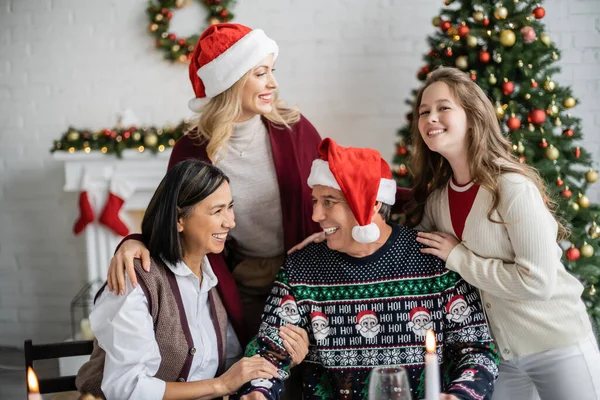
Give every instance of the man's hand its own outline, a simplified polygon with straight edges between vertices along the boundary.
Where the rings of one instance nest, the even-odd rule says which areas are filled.
[[[301,363],[308,353],[309,339],[306,330],[291,324],[287,324],[280,328],[280,336],[283,340],[284,347],[292,359],[290,367],[292,368]]]
[[[256,391],[255,392],[251,392],[241,397],[240,400],[266,400],[265,396],[261,393]]]
[[[326,238],[325,232],[321,231],[322,232],[315,233],[311,235],[305,239],[300,243],[291,248],[287,253],[288,255],[294,252],[303,248],[309,244],[315,242],[313,243],[318,243],[323,241],[327,239]]]
[[[126,273],[135,289],[137,282],[134,266],[134,258],[141,258],[144,270],[149,271],[150,265],[150,255],[148,250],[142,242],[130,239],[125,241],[120,247],[115,255],[112,257],[107,275],[107,283],[108,289],[117,295],[119,294],[124,295],[126,290]]]
[[[453,248],[460,243],[453,235],[440,232],[433,232],[429,233],[423,232],[418,232],[416,241],[429,247],[420,249],[422,253],[435,255],[445,262]]]

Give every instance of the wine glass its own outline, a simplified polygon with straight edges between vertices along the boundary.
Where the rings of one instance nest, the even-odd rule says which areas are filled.
[[[369,381],[369,400],[412,400],[407,372],[403,367],[377,367],[372,370]]]

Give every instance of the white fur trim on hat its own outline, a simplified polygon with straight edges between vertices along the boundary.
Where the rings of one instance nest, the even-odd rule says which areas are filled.
[[[197,72],[205,87],[206,97],[211,98],[223,92],[232,86],[247,72],[257,65],[259,62],[271,53],[276,60],[278,53],[278,47],[275,41],[267,37],[265,33],[260,29],[254,29],[240,39],[223,53],[213,60],[200,68]]]
[[[361,226],[357,225],[352,228],[352,236],[354,240],[360,243],[373,243],[379,238],[380,234],[380,229],[375,223],[371,223],[365,226]]]
[[[192,111],[196,113],[201,113],[205,105],[209,102],[210,98],[193,98],[189,100],[188,104],[188,108]]]
[[[422,316],[420,315],[426,316],[430,316],[430,313],[426,311],[416,311],[412,316],[411,320],[413,320],[418,316]]]
[[[339,185],[334,176],[329,168],[329,164],[326,160],[317,159],[313,161],[310,174],[307,181],[308,186],[312,188],[316,185],[320,185],[335,188],[333,189],[341,190]],[[396,196],[396,182],[392,179],[381,178],[376,200],[389,205],[394,205]]]

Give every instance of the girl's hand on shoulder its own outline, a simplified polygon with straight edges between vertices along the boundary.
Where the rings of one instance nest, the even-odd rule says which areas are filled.
[[[290,367],[292,368],[301,363],[308,353],[309,343],[309,339],[306,330],[291,324],[286,324],[280,328],[280,336],[283,340],[284,347],[287,351],[291,358],[291,363]]]
[[[423,254],[431,254],[436,256],[446,262],[450,253],[454,247],[460,243],[453,235],[440,232],[419,232],[418,231],[416,241],[428,247],[420,250]]]
[[[322,232],[318,232],[311,235],[305,239],[300,243],[291,248],[287,253],[288,255],[307,246],[308,244],[313,243],[318,243],[326,240],[326,237],[325,232],[321,231]]]

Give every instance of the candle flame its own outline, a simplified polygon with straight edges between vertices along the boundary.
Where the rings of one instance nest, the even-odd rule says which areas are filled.
[[[32,393],[39,393],[39,388],[37,376],[31,367],[28,367],[27,375],[28,387],[28,391]]]
[[[426,349],[428,353],[434,353],[436,348],[436,343],[434,331],[430,329],[430,330],[427,331],[426,336]]]

